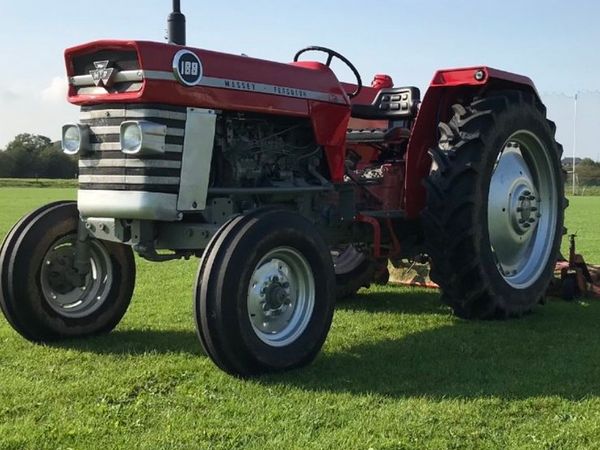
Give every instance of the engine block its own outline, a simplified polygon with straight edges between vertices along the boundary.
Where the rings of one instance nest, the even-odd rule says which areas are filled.
[[[314,170],[321,164],[322,150],[315,142],[310,125],[307,121],[289,118],[224,113],[218,118],[212,171],[213,185],[221,187],[248,187],[293,186],[299,182],[304,184],[311,179],[315,180]]]

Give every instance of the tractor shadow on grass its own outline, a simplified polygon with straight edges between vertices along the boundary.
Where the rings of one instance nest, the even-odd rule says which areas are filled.
[[[353,336],[333,350],[326,349],[314,364],[303,370],[262,378],[261,383],[293,386],[307,390],[359,394],[373,394],[398,398],[423,397],[439,400],[450,398],[478,398],[525,399],[542,396],[554,396],[574,400],[600,395],[600,302],[565,303],[556,300],[536,310],[533,314],[517,320],[480,322],[456,321],[420,331],[404,334],[399,330],[400,337],[390,339],[388,330],[385,338],[377,340],[377,328],[369,337]],[[399,303],[396,313],[405,315],[406,303]],[[423,326],[420,319],[410,320],[418,328]],[[421,302],[418,295],[412,295],[412,302]],[[385,312],[393,312],[393,308],[386,307]],[[343,328],[338,328],[337,333],[344,333]]]
[[[54,347],[70,349],[104,355],[142,355],[150,353],[162,354],[179,353],[185,353],[196,356],[201,356],[205,354],[195,333],[187,330],[133,329],[117,329],[108,334],[82,339],[69,339],[50,344]],[[425,291],[419,294],[419,301],[415,301],[415,293],[399,293],[393,290],[384,290],[376,292],[365,291],[338,304],[335,309],[348,311],[352,310],[372,312],[390,312],[412,314],[449,314],[449,309],[441,305],[437,291]]]
[[[381,287],[369,290],[362,290],[354,296],[338,301],[336,305],[336,310],[347,311],[362,311],[374,313],[388,312],[392,313],[418,315],[425,314],[429,315],[436,314],[448,316],[451,312],[450,308],[441,303],[439,291],[425,288],[413,288],[399,287],[390,285],[385,287]]]
[[[128,329],[122,330],[117,329],[110,334],[82,339],[65,340],[51,344],[53,347],[71,349],[103,355],[132,355],[130,356],[149,354],[187,354],[195,356],[205,356],[198,338],[194,332],[185,330]]]

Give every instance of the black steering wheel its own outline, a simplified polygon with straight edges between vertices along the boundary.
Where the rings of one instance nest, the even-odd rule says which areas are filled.
[[[347,65],[352,72],[356,78],[357,82],[357,87],[355,91],[351,93],[348,93],[348,97],[351,98],[356,97],[361,91],[363,86],[361,77],[358,71],[354,65],[345,57],[339,53],[331,49],[323,47],[317,46],[309,46],[298,51],[294,57],[294,62],[297,62],[302,54],[310,51],[314,51],[326,53],[328,56],[327,60],[325,64],[329,67],[334,57],[338,58],[340,60]]]

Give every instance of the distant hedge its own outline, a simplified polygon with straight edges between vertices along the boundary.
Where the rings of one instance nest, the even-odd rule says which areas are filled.
[[[38,179],[16,178],[0,178],[0,188],[5,187],[37,187],[42,188],[46,187],[59,188],[77,188],[77,179]]]
[[[72,179],[77,177],[78,163],[76,158],[67,156],[61,151],[59,143],[53,143],[48,137],[24,133],[15,137],[0,154],[0,178],[36,178],[59,179]]]

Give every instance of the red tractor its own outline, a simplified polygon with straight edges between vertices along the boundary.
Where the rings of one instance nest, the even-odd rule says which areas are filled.
[[[42,342],[109,332],[118,324],[128,308],[135,284],[134,252],[150,262],[197,256],[201,258],[194,294],[194,311],[199,340],[216,365],[233,375],[246,376],[304,366],[315,358],[327,336],[336,300],[375,280],[385,282],[388,259],[429,257],[432,279],[442,288],[442,298],[460,318],[475,319],[518,316],[532,309],[543,297],[552,275],[563,232],[564,193],[560,146],[555,140],[555,129],[530,78],[482,66],[438,71],[422,99],[417,87],[395,86],[389,76],[378,74],[370,87],[364,86],[358,71],[343,55],[323,47],[305,47],[287,64],[193,48],[185,46],[185,19],[176,0],[169,21],[169,43],[102,40],[70,48],[65,53],[70,102],[81,107],[80,123],[63,126],[63,152],[79,157],[78,202],[53,202],[23,217],[6,236],[0,255],[0,305],[11,326],[29,341]],[[345,63],[356,77],[354,84],[341,83],[329,66],[335,57]],[[324,53],[325,63],[304,59],[306,51]]]

